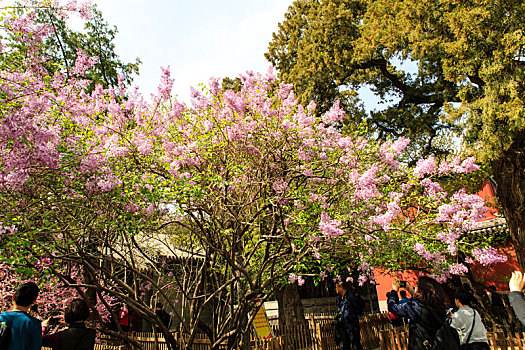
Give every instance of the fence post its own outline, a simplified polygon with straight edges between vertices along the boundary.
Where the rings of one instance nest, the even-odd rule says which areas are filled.
[[[521,338],[519,333],[515,333],[514,335],[514,339],[516,339],[516,344],[518,345],[518,349],[521,350],[523,350],[523,344],[521,342]]]
[[[391,336],[390,338],[388,330],[381,330],[380,333],[380,349],[383,350],[391,350],[390,342]]]
[[[316,342],[317,350],[323,350],[322,347],[322,339],[321,324],[315,326],[316,338],[317,341]]]
[[[490,338],[491,344],[492,342],[491,346],[492,345],[491,349],[498,350],[498,346],[494,333],[490,332],[492,333],[488,333],[487,335],[488,341]]]

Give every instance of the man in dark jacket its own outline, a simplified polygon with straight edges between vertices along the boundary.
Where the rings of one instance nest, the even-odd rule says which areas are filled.
[[[338,312],[341,316],[341,319],[344,326],[343,345],[342,350],[363,350],[360,338],[360,333],[359,318],[363,308],[360,301],[350,290],[349,286],[343,282],[336,283],[336,291],[338,295],[337,300],[337,306]]]
[[[48,335],[44,335],[43,340],[43,346],[50,347],[54,350],[94,350],[96,334],[95,330],[90,328],[86,328],[85,321],[90,317],[90,310],[87,304],[83,299],[78,298],[72,300],[66,308],[64,312],[64,322],[69,325],[67,329]],[[44,330],[49,324],[50,320],[49,319],[43,322]]]
[[[509,288],[510,292],[509,297],[509,302],[513,309],[520,322],[525,326],[525,300],[522,291],[525,286],[525,281],[523,275],[520,271],[516,271],[512,273],[512,275],[509,284]]]

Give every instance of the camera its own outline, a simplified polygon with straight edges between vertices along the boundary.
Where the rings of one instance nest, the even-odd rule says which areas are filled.
[[[60,316],[52,316],[49,320],[49,326],[55,326],[59,324],[60,322],[60,318],[61,320]]]
[[[406,288],[407,282],[405,281],[399,281],[399,286],[402,288]]]

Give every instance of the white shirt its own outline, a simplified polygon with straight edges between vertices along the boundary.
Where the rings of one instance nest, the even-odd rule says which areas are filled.
[[[466,343],[468,336],[471,331],[473,323],[474,313],[474,309],[468,306],[464,306],[457,311],[450,317],[452,318],[451,327],[455,328],[458,331],[462,346]],[[475,325],[470,338],[469,343],[480,342],[487,342],[486,330],[482,322],[479,312],[476,311],[475,314],[476,314]]]

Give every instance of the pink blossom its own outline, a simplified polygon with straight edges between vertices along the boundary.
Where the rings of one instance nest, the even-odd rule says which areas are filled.
[[[298,276],[297,279],[298,286],[300,286],[304,285],[305,281],[302,276]]]
[[[330,124],[342,121],[343,117],[344,118],[345,114],[344,110],[340,108],[340,103],[338,99],[332,106],[329,111],[324,114],[323,113],[322,119],[325,124]]]
[[[463,274],[468,272],[468,268],[465,265],[461,264],[453,264],[449,266],[449,272],[454,275],[458,275]]]
[[[173,87],[174,79],[170,78],[171,73],[170,71],[170,67],[169,65],[165,68],[161,67],[162,74],[160,83],[158,87],[158,95],[161,100],[165,100],[169,98]]]
[[[459,173],[466,173],[473,172],[479,170],[479,166],[475,164],[476,159],[473,157],[469,157],[464,160],[460,163],[460,159],[458,156],[453,162],[452,172]]]
[[[382,144],[380,148],[380,158],[384,159],[384,160],[394,168],[397,169],[399,162],[396,158],[403,152],[406,147],[410,142],[410,139],[401,137],[394,142],[389,141]]]
[[[132,213],[137,212],[141,209],[140,208],[137,204],[130,202],[129,202],[124,206],[124,210]]]
[[[435,198],[439,200],[443,199],[446,197],[446,193],[444,192],[442,187],[436,182],[435,182],[428,178],[426,178],[420,181],[421,185],[425,188],[425,195]]]
[[[507,258],[505,255],[499,254],[495,248],[488,246],[482,249],[477,248],[472,251],[475,258],[478,262],[484,266],[490,265],[495,263],[499,263],[506,262]]]
[[[425,246],[421,243],[416,243],[414,246],[414,250],[421,256],[427,260],[429,260],[429,261],[433,259],[433,255],[426,250]]]
[[[150,215],[154,213],[156,209],[154,205],[152,204],[150,204],[150,205],[143,210],[143,211],[146,215]]]
[[[311,100],[307,107],[307,111],[310,113],[313,113],[314,112],[316,107],[316,103],[312,100],[312,102]]]
[[[278,194],[282,194],[288,190],[288,184],[284,179],[280,178],[273,183],[272,187],[274,191]]]
[[[414,176],[421,178],[428,174],[433,174],[436,172],[435,165],[436,162],[434,157],[430,157],[427,159],[423,159],[418,161],[416,166],[413,172]]]
[[[439,174],[442,175],[446,175],[450,173],[452,169],[448,162],[446,161],[442,161],[440,164],[438,171]]]
[[[74,74],[81,75],[85,73],[85,71],[91,68],[99,61],[98,57],[87,57],[86,52],[79,48],[77,50],[77,57],[73,71]]]
[[[3,224],[4,223],[0,222],[0,235],[5,234],[7,233],[11,235],[15,234],[18,230],[16,226],[15,225],[7,226],[3,226]]]
[[[344,231],[338,227],[342,224],[340,220],[332,220],[326,212],[322,212],[321,215],[321,219],[319,223],[319,228],[321,232],[325,235],[329,237],[336,237],[340,236],[344,234]]]
[[[385,213],[378,215],[370,217],[370,223],[379,225],[386,231],[390,230],[391,224],[396,217],[401,213],[401,209],[397,202],[395,201],[387,204],[387,210]]]
[[[360,275],[358,278],[358,282],[359,286],[363,286],[368,280],[368,277],[365,275]]]
[[[282,122],[282,126],[283,130],[287,130],[290,129],[291,125],[291,124],[290,120],[286,119]]]

